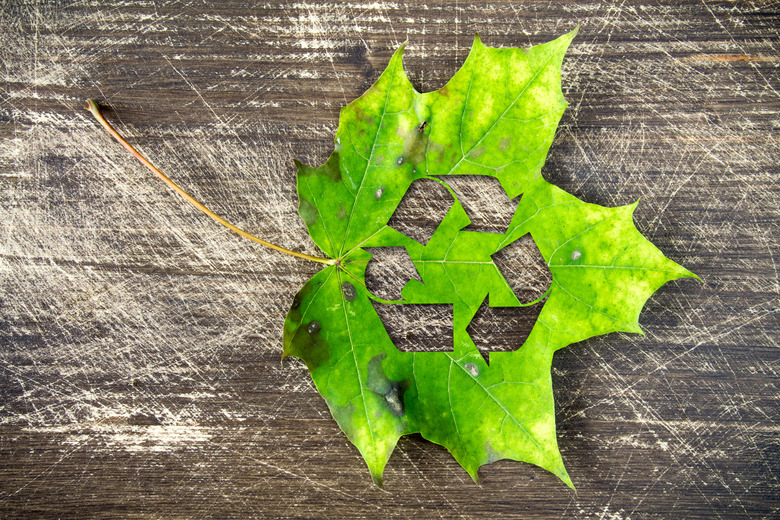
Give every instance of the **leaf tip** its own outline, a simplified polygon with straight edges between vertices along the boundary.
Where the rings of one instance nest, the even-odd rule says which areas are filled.
[[[683,271],[682,277],[685,278],[693,278],[703,283],[703,279],[695,273],[687,269],[683,268],[684,273]]]
[[[703,282],[702,278],[695,273],[691,271],[679,264],[675,262],[673,262],[675,269],[674,277],[670,278],[670,280],[676,279],[687,278],[693,278],[701,282]]]
[[[403,57],[405,49],[408,43],[408,39],[399,45],[399,46],[393,54],[385,72],[383,72],[382,77],[388,73],[401,76],[403,82],[408,84],[409,88],[413,89],[404,68]],[[375,84],[375,86],[381,81],[381,77]]]
[[[371,471],[371,475],[373,483],[380,489],[384,491],[386,491],[384,486],[383,479],[383,475],[381,471],[377,472],[373,471]]]
[[[472,479],[475,484],[479,485],[479,476],[478,474],[479,466],[475,466],[477,467],[469,468],[465,468],[467,472]]]
[[[625,328],[622,329],[622,332],[640,334],[638,335],[644,336],[646,335],[639,324],[638,316],[639,318],[639,314],[638,312],[633,321],[629,323],[625,323]]]
[[[407,39],[399,45],[395,52],[394,52],[392,57],[391,60],[392,61],[396,59],[401,59],[402,61],[403,55],[403,54],[408,43],[408,39]]]
[[[299,175],[303,174],[309,167],[305,164],[297,159],[293,159],[293,162]]]
[[[567,471],[561,462],[560,468],[556,470],[551,470],[551,472],[561,480],[565,484],[576,493],[578,493]]]
[[[572,30],[560,37],[561,40],[567,41],[567,43],[570,43],[575,37],[577,35],[580,28],[580,24],[577,24],[573,30]]]

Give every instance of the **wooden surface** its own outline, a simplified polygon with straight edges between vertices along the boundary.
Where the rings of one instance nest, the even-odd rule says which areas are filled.
[[[624,2],[575,4],[500,2],[268,2],[53,2],[0,1],[0,235],[0,518],[775,518],[780,515],[778,370],[780,98],[780,19],[777,2]],[[549,180],[589,202],[615,206],[642,198],[635,217],[638,228],[666,254],[703,277],[666,284],[647,304],[640,320],[647,336],[612,334],[559,351],[553,363],[559,445],[578,494],[532,465],[504,460],[482,468],[477,486],[444,449],[415,437],[402,438],[385,472],[386,493],[375,488],[357,451],[338,429],[300,362],[280,361],[282,320],[295,292],[318,266],[274,253],[224,230],[186,205],[117,146],[82,107],[87,96],[107,103],[109,119],[171,176],[218,213],[248,231],[310,253],[317,252],[296,212],[294,157],[318,165],[331,151],[339,108],[370,87],[399,43],[408,39],[405,67],[418,90],[439,89],[463,62],[475,31],[490,46],[523,46],[548,40],[579,25],[580,31],[563,66],[564,93],[570,102],[543,172]]]

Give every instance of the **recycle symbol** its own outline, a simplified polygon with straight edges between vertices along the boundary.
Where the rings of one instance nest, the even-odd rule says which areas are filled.
[[[520,347],[530,333],[545,301],[552,275],[530,234],[507,242],[504,235],[522,194],[511,201],[494,177],[452,176],[439,182],[429,179],[420,179],[412,183],[387,224],[413,241],[399,240],[400,245],[368,248],[373,255],[366,269],[366,287],[378,299],[373,304],[396,348],[409,352],[452,351],[454,307],[471,316],[465,331],[488,365],[490,352],[511,351]],[[440,227],[451,211],[448,223],[458,221],[456,235],[480,243],[498,242],[497,250],[486,258],[485,253],[469,258],[462,256],[451,259],[446,255],[435,259],[426,255],[426,248],[436,249],[437,244],[450,242],[452,234]],[[453,279],[468,271],[468,279],[483,279],[481,290],[485,294],[475,313],[473,297],[470,304],[463,300],[458,289],[448,292],[448,298],[426,294],[426,282],[436,286],[435,276],[443,276],[455,287]],[[498,294],[492,298],[496,302],[491,306],[491,292]],[[512,300],[507,286],[516,299]]]

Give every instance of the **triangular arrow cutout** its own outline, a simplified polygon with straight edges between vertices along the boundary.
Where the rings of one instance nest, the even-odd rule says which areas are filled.
[[[546,300],[541,301],[533,305],[521,307],[489,307],[487,296],[467,327],[467,332],[479,350],[486,363],[489,364],[489,353],[500,351],[513,351],[517,349],[524,343],[531,331]]]
[[[546,299],[534,304],[516,307],[489,307],[487,296],[467,327],[467,332],[485,360],[489,365],[489,352],[494,351],[514,351],[524,343],[536,322]],[[492,259],[521,304],[530,303],[542,297],[551,285],[552,275],[530,234],[527,234],[492,255]]]

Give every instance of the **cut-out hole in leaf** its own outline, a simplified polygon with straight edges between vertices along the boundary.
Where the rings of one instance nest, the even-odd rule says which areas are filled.
[[[365,249],[373,255],[366,267],[365,280],[366,288],[374,295],[380,298],[391,300],[401,300],[401,291],[408,281],[413,278],[417,280],[422,281],[405,247],[376,247]]]
[[[549,288],[552,282],[552,274],[537,246],[529,233],[496,252],[491,257],[520,302],[529,303],[541,297]]]
[[[518,206],[521,196],[511,199],[507,195],[498,179],[494,177],[478,175],[452,175],[441,178],[454,191],[471,221],[465,230],[478,232],[505,233]]]
[[[418,179],[411,184],[388,222],[389,226],[424,245],[428,242],[454,202],[453,198],[447,188],[436,181],[429,179]]]
[[[384,304],[372,302],[373,306],[384,326],[392,342],[398,350],[406,352],[440,352],[453,351],[453,306],[449,304]]]
[[[489,307],[487,297],[469,324],[466,330],[485,360],[489,365],[489,352],[504,352],[517,350],[527,339],[544,305],[544,301],[529,306],[517,307]]]

